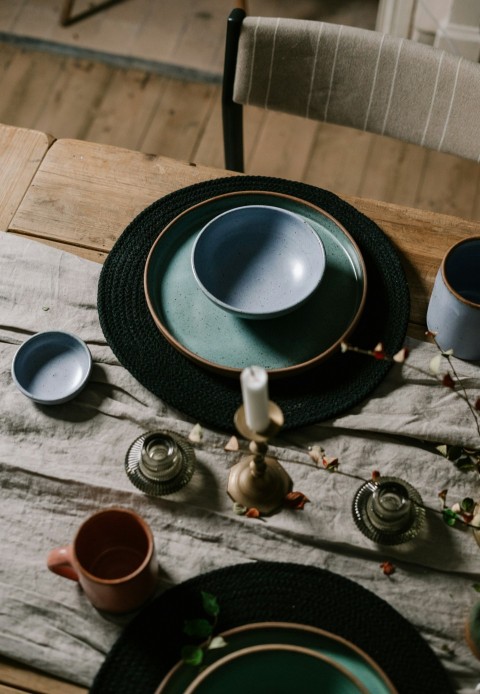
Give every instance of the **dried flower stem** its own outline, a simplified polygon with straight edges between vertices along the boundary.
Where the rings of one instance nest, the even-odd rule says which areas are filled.
[[[359,475],[342,470],[337,467],[334,471],[312,461],[300,460],[295,460],[293,461],[289,459],[281,462],[289,463],[300,464],[320,470],[326,473],[340,475],[348,478],[357,480],[364,483],[369,482],[375,482],[374,478],[366,479]],[[446,503],[442,509],[437,509],[423,503],[419,504],[413,500],[413,503],[430,512],[442,516],[447,508]],[[478,526],[464,519],[460,513],[455,513],[456,521],[467,528],[470,527],[475,530],[479,530]],[[298,451],[301,455],[305,453],[310,454],[310,449],[306,447],[303,447],[288,445],[289,449]]]
[[[449,365],[455,378],[454,384],[458,385],[459,389],[452,387],[451,390],[468,405],[476,426],[477,432],[480,437],[480,418],[479,414],[474,408],[468,397],[466,390],[455,368],[451,358],[452,355],[441,350],[433,335],[432,337],[443,358],[447,359]],[[399,360],[386,354],[381,350],[369,350],[356,347],[342,342],[342,352],[350,351],[372,357],[378,360],[387,361],[393,363],[399,363]],[[426,369],[411,364],[403,359],[401,363],[412,370],[422,375],[433,379],[439,383],[442,383],[442,379]]]
[[[474,408],[468,397],[466,390],[459,376],[451,359],[451,355],[446,353],[442,352],[442,354],[447,360],[449,365],[462,392],[455,390],[454,392],[466,402],[471,412],[475,422],[478,433],[480,437],[480,422],[478,412]],[[435,343],[438,349],[440,348],[434,338]]]

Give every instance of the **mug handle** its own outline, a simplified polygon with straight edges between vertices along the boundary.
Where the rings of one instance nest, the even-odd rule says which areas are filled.
[[[55,548],[50,551],[47,558],[47,566],[50,571],[63,577],[74,581],[78,581],[79,577],[72,564],[72,549],[71,544],[67,546],[64,546]]]

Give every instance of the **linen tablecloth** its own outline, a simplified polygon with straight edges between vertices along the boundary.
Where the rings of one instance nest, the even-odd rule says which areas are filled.
[[[203,428],[203,439],[195,444],[198,466],[191,483],[180,492],[163,498],[149,498],[132,486],[124,471],[125,454],[135,438],[148,430],[167,429],[188,436],[196,423],[172,409],[142,386],[119,364],[103,337],[95,308],[99,265],[54,248],[0,231],[0,357],[1,361],[0,514],[0,653],[88,687],[128,617],[107,618],[92,607],[76,584],[50,573],[45,566],[48,550],[71,541],[79,524],[95,510],[116,504],[137,510],[152,527],[161,569],[159,591],[206,571],[238,563],[260,560],[289,561],[326,568],[352,579],[380,596],[412,622],[420,631],[453,676],[459,693],[473,692],[480,679],[480,665],[466,645],[462,631],[468,611],[479,597],[473,586],[480,578],[480,550],[470,529],[447,526],[441,518],[439,492],[448,488],[447,503],[480,496],[477,471],[461,472],[433,448],[436,443],[477,446],[479,437],[475,422],[465,403],[450,389],[402,366],[395,366],[369,399],[343,416],[290,433],[271,447],[291,476],[295,488],[310,499],[303,510],[286,510],[260,521],[235,514],[226,490],[229,469],[242,453],[224,451],[229,435]],[[47,407],[34,404],[16,389],[9,370],[17,347],[34,332],[60,328],[77,334],[89,345],[94,361],[91,377],[83,392],[68,404]],[[356,529],[351,513],[352,499],[361,482],[348,474],[368,480],[373,470],[405,479],[418,489],[427,508],[427,523],[415,542],[392,548],[375,546]],[[480,369],[475,365],[455,361],[471,401],[480,395]],[[410,340],[411,353],[407,362],[428,369],[429,360],[437,353],[434,346]],[[306,450],[312,445],[322,446],[327,456],[338,458],[340,475],[316,466]],[[395,564],[395,573],[387,577],[379,565],[388,560]]]

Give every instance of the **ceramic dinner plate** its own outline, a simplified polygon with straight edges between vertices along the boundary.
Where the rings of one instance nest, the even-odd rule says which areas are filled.
[[[145,268],[144,281],[145,295],[150,312],[160,332],[177,349],[195,362],[222,374],[235,376],[246,366],[257,364],[267,369],[271,376],[282,376],[311,366],[335,352],[356,326],[365,304],[367,278],[364,262],[357,245],[346,229],[320,208],[290,196],[267,192],[253,192],[247,191],[218,196],[191,207],[173,220],[160,234],[151,248]],[[219,308],[206,297],[195,281],[190,262],[192,246],[204,225],[219,214],[235,207],[246,205],[270,205],[291,211],[309,222],[319,236],[325,249],[326,263],[324,276],[318,288],[302,306],[288,315],[259,321],[241,319]]]
[[[376,663],[365,653],[355,645],[338,636],[311,626],[280,622],[266,622],[246,625],[221,634],[226,642],[224,647],[207,651],[204,660],[205,672],[223,661],[230,656],[260,646],[284,645],[306,649],[317,653],[333,663],[356,682],[356,691],[366,690],[370,694],[397,694],[397,690]],[[154,694],[183,694],[201,675],[197,668],[180,662],[166,675]],[[295,666],[297,674],[297,686],[289,691],[302,691],[302,675],[306,661],[301,666],[298,660]],[[215,689],[193,689],[192,693],[201,694],[205,691],[214,694]],[[338,693],[343,689],[321,689],[325,694]],[[231,672],[247,660],[242,659],[232,665]],[[314,670],[321,666],[317,663],[310,662],[309,666]],[[265,667],[265,659],[263,665],[248,663],[254,668]],[[223,691],[235,692],[233,688],[227,688]],[[278,651],[272,658],[280,658]],[[213,686],[214,678],[207,680]],[[247,687],[241,691],[252,691]],[[274,687],[269,691],[278,691]],[[337,687],[340,679],[336,680]]]
[[[226,656],[202,671],[186,690],[185,694],[248,694],[263,694],[268,691],[277,694],[289,694],[299,690],[304,694],[318,694],[319,690],[327,694],[369,694],[368,690],[350,673],[330,659],[316,651],[300,647],[281,644],[255,646],[237,651]]]

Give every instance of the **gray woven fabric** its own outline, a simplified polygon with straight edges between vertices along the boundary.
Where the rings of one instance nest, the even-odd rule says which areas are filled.
[[[389,136],[480,162],[480,65],[429,46],[372,31],[328,23],[301,20],[247,17],[242,24],[234,89],[234,100],[239,103],[254,105]]]

